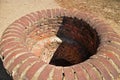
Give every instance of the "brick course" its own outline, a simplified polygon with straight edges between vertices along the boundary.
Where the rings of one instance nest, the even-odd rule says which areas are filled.
[[[5,67],[12,75],[15,80],[36,80],[34,79],[41,80],[91,80],[113,80],[118,78],[120,73],[120,35],[117,34],[112,28],[112,27],[103,20],[88,12],[82,12],[75,10],[69,10],[58,8],[56,9],[49,9],[33,12],[22,17],[14,22],[4,31],[0,44],[0,54],[3,58],[3,62]],[[92,56],[87,60],[81,63],[80,63],[65,67],[52,65],[45,62],[44,61],[44,57],[42,61],[39,57],[45,53],[39,53],[41,54],[35,53],[39,56],[35,56],[35,54],[31,52],[32,47],[40,45],[35,45],[37,42],[50,37],[51,36],[56,35],[55,30],[59,30],[55,27],[61,24],[61,18],[59,17],[63,17],[66,16],[74,18],[75,17],[79,19],[82,19],[88,23],[92,28],[96,30],[100,38],[100,44],[98,49],[96,45],[98,43],[93,44],[93,42],[97,40],[95,40],[96,38],[90,40],[92,41],[87,43],[83,41],[83,42],[90,52],[95,52],[92,50],[96,48],[97,48],[97,49],[97,53]],[[69,28],[73,30],[73,33],[77,31],[77,29],[66,26],[67,31],[68,30],[68,34],[66,31],[65,34],[67,34],[74,35],[74,39],[78,38],[78,40],[80,40],[82,35],[78,34],[72,34],[72,33],[69,29]],[[26,43],[28,38],[30,38],[30,43]],[[39,26],[41,27],[40,31],[36,30]],[[49,54],[48,52],[50,51],[48,47],[48,50],[44,50],[42,51],[46,51]],[[53,25],[54,29],[51,29],[51,25]],[[57,18],[59,18],[58,22],[56,22]],[[34,39],[33,44],[31,39]],[[89,41],[91,37],[90,36],[88,40]],[[51,54],[54,54],[53,53],[51,50]],[[49,26],[50,27],[45,27],[45,26]],[[77,58],[75,57],[73,56],[73,58]],[[96,37],[97,35],[93,36]],[[89,37],[85,38],[84,39],[86,39]],[[48,45],[48,43],[45,44]],[[39,50],[43,49],[41,48]],[[74,61],[75,60],[71,61],[74,62]],[[47,30],[46,32],[44,31]],[[51,31],[52,33],[49,32]],[[54,44],[53,47],[54,49]],[[65,49],[60,49],[63,50]],[[39,71],[41,72],[36,72]]]

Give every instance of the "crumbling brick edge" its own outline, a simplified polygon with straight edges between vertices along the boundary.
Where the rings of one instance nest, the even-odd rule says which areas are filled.
[[[14,80],[111,80],[116,79],[119,77],[120,71],[120,35],[117,34],[112,28],[112,27],[103,20],[94,15],[93,15],[88,12],[81,12],[77,10],[70,10],[59,8],[55,8],[57,9],[47,9],[30,13],[13,22],[4,32],[0,43],[0,54],[2,57],[3,62],[5,67],[12,75]],[[36,23],[41,19],[43,18],[60,17],[58,16],[62,16],[75,17],[81,19],[82,19],[85,21],[97,31],[99,36],[100,36],[100,44],[98,49],[97,50],[97,54],[94,55],[90,57],[91,58],[87,60],[82,63],[67,67],[61,67],[48,64],[44,63],[46,62],[39,61],[38,57],[34,56],[31,52],[29,52],[27,47],[25,44],[26,35],[25,30]]]

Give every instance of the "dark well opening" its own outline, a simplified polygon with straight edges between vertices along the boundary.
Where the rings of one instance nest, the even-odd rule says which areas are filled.
[[[41,60],[52,65],[59,66],[69,66],[77,64],[82,62],[88,59],[89,59],[89,57],[95,54],[96,54],[97,49],[100,42],[99,39],[98,35],[96,31],[97,30],[92,29],[92,27],[83,20],[81,19],[69,17],[67,17],[63,16],[65,17],[60,17],[44,19],[40,22],[40,24],[35,27],[32,28],[28,30],[28,36],[31,38],[29,39],[28,40],[28,44],[30,39],[31,41],[37,40],[35,41],[37,41],[35,45],[33,45],[30,49],[32,48],[32,53],[33,53],[39,57],[40,59]],[[30,46],[31,46],[31,42],[30,44],[27,45]]]
[[[100,41],[99,42],[99,38],[97,34],[96,30],[92,29],[92,27],[84,21],[81,18],[80,20],[76,18],[67,17],[63,17],[62,25],[60,27],[57,33],[57,35],[62,41],[62,42],[57,49],[54,54],[52,58],[49,63],[50,64],[58,66],[69,66],[80,63],[88,59],[89,59],[89,57],[95,54],[96,54],[97,49]]]

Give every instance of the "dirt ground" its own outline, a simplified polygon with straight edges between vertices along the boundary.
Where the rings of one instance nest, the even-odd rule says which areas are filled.
[[[110,26],[111,24],[114,29],[115,27],[115,29],[119,34],[120,32],[120,0],[55,0],[60,6],[66,8],[70,9],[74,9],[74,8],[82,11],[86,11],[91,12],[102,17],[104,17],[108,24],[109,22]]]

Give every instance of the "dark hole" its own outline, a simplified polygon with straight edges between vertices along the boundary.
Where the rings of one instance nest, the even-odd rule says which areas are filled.
[[[0,57],[0,80],[13,80],[12,76],[9,75],[3,65],[3,63]]]
[[[50,62],[48,63],[56,66],[64,66],[62,67],[74,65],[82,62],[88,59],[89,59],[89,57],[95,54],[96,54],[96,52],[100,42],[99,39],[97,32],[88,24],[83,20],[81,18],[80,20],[76,18],[67,17],[63,17],[63,20],[58,32],[57,33],[57,37],[59,37],[62,41],[62,42],[57,49],[54,54]]]

